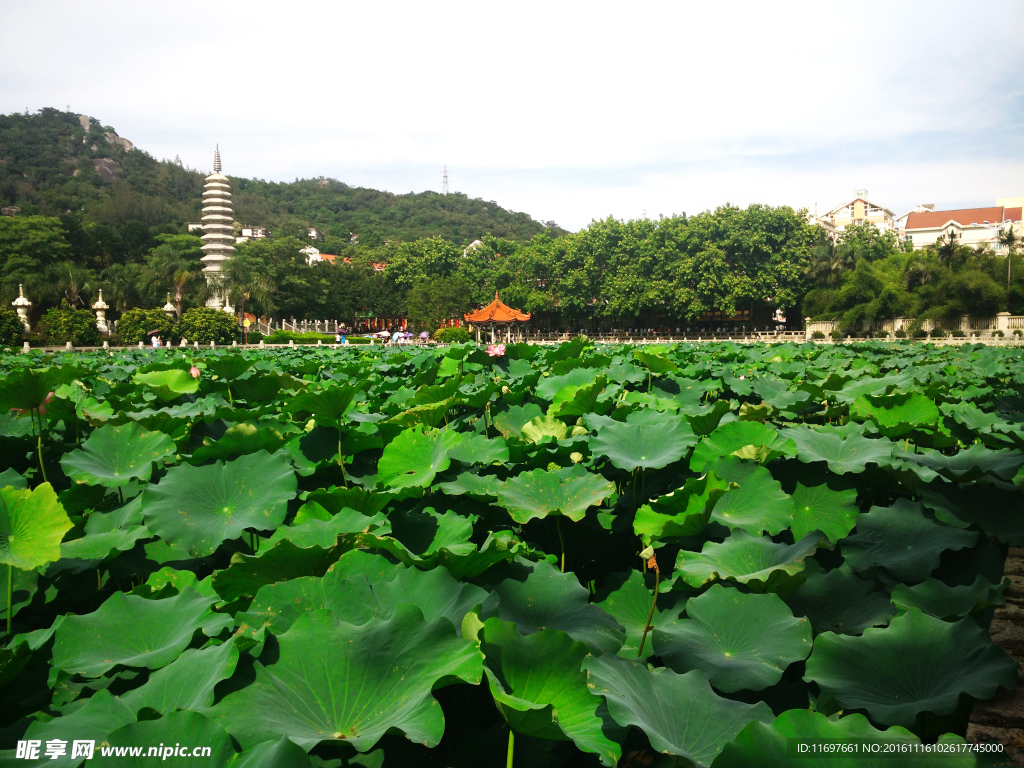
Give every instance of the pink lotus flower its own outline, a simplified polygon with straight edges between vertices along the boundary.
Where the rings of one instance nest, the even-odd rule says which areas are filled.
[[[201,377],[201,371],[196,366],[192,366],[189,371],[190,376],[197,379]]]
[[[11,410],[15,412],[19,416],[25,415],[27,413],[36,413],[40,415],[45,415],[46,411],[45,405],[50,403],[55,393],[51,390],[42,403],[38,407],[30,409],[22,409],[12,408]]]
[[[505,356],[505,344],[492,344],[487,347],[487,354],[492,357]]]

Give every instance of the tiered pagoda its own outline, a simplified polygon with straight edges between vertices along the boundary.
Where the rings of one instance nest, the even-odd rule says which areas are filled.
[[[491,343],[497,343],[503,329],[506,342],[512,342],[514,338],[522,339],[522,325],[530,320],[531,315],[509,307],[500,300],[497,290],[493,302],[478,311],[464,314],[464,319],[472,326],[475,331],[477,343],[481,341],[481,328],[490,327]]]
[[[229,181],[221,172],[221,161],[218,146],[215,152],[214,163],[214,173],[206,177],[203,196],[202,225],[204,244],[202,248],[204,255],[201,259],[205,266],[203,271],[208,282],[213,282],[222,273],[223,263],[234,255],[233,214]],[[232,312],[225,293],[217,293],[206,302],[208,306]]]

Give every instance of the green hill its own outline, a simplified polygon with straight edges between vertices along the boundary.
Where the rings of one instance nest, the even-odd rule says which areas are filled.
[[[106,252],[106,262],[133,260],[154,245],[155,234],[184,232],[188,221],[199,221],[204,173],[173,161],[158,161],[94,119],[46,107],[35,114],[0,115],[0,206],[19,206],[23,215],[60,216],[69,235],[83,226]],[[305,227],[317,227],[328,236],[328,244],[347,242],[354,232],[362,245],[372,246],[384,240],[410,241],[438,235],[457,243],[467,243],[485,234],[523,242],[548,228],[554,236],[565,232],[552,222],[539,223],[526,214],[508,211],[491,202],[455,194],[444,195],[434,192],[398,195],[366,188],[352,187],[334,179],[320,178],[284,183],[232,178],[236,220],[243,224],[269,227],[276,235],[305,235]]]

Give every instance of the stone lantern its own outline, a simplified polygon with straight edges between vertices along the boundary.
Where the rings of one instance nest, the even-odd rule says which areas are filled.
[[[91,305],[96,314],[96,326],[100,333],[104,335],[109,335],[110,330],[106,321],[105,312],[109,307],[103,300],[102,295],[102,290],[98,290],[98,301]]]
[[[32,305],[31,301],[24,297],[23,289],[23,285],[19,283],[19,297],[12,302],[17,314],[22,322],[26,332],[32,330],[28,316],[28,312]]]
[[[170,295],[168,292],[166,304],[161,308],[168,316],[169,318],[173,319],[175,314],[175,306],[171,303],[170,299]]]

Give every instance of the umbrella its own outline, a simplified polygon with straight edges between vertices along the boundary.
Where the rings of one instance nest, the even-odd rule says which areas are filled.
[[[425,339],[429,338],[430,333],[426,331],[422,331],[424,332],[421,332],[420,337],[421,339]]]
[[[146,336],[151,336],[160,333],[160,329],[156,329],[149,331]]]
[[[413,334],[409,332],[407,332],[404,334],[404,338],[409,339],[413,337]]]

